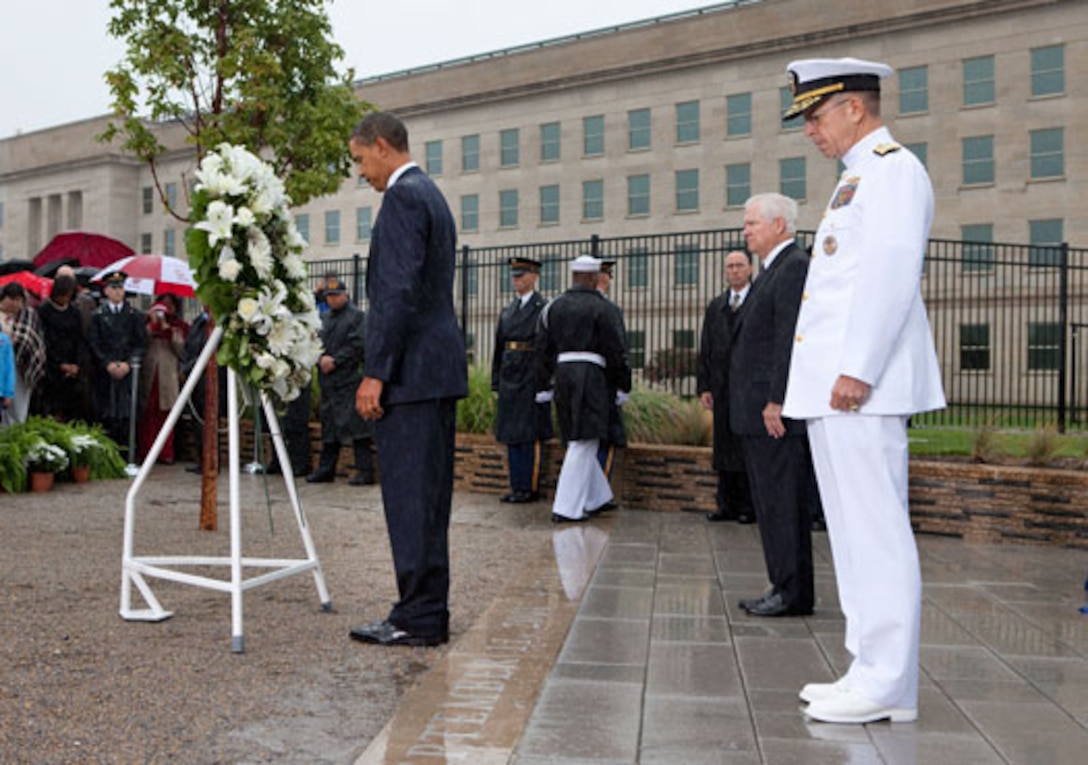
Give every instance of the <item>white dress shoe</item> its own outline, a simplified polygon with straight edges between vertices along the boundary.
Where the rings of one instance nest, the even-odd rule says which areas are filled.
[[[848,687],[846,683],[846,678],[843,677],[831,683],[810,683],[805,685],[801,690],[799,694],[799,698],[806,703],[812,703],[821,701],[832,698],[843,691]]]
[[[862,724],[888,719],[893,722],[914,722],[917,718],[917,708],[897,708],[880,704],[865,698],[850,688],[846,688],[828,698],[813,702],[804,710],[805,715],[817,721],[844,724]]]

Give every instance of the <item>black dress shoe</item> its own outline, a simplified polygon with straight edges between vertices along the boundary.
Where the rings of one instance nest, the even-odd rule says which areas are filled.
[[[780,593],[775,593],[746,609],[749,615],[765,617],[800,616],[812,614],[812,608],[802,609],[789,606]]]
[[[386,646],[436,646],[449,641],[448,633],[437,635],[417,635],[397,627],[387,620],[368,624],[354,628],[349,633],[351,638],[362,642]]]
[[[826,522],[823,518],[814,518],[811,522],[811,527],[812,531],[826,531],[827,527]]]
[[[768,592],[756,598],[744,599],[738,600],[738,606],[743,610],[748,611],[752,608],[761,604],[769,598],[770,598],[773,592]]]
[[[617,510],[619,506],[615,501],[609,500],[597,508],[591,510],[587,510],[586,512],[588,516],[593,517],[609,511]]]
[[[516,497],[516,492],[511,492],[502,496],[499,501],[503,503],[510,503],[514,502],[514,498]]]
[[[756,518],[754,513],[750,511],[740,511],[736,517],[736,521],[740,524],[748,525],[756,522]]]
[[[705,515],[707,521],[712,522],[721,522],[737,520],[738,516],[728,513],[723,510],[719,510],[712,512],[707,512]]]
[[[203,467],[199,464],[194,464],[196,465],[191,465],[185,468],[185,472],[189,473],[198,474],[203,473]]]
[[[374,485],[374,480],[373,476],[357,474],[349,479],[348,484],[353,486]]]
[[[513,492],[503,500],[511,504],[520,504],[531,503],[535,501],[537,497],[531,492]]]
[[[306,476],[306,483],[326,483],[333,482],[336,474],[332,472],[316,472]]]
[[[552,524],[574,523],[585,522],[589,517],[571,518],[554,513],[553,513],[551,517]]]

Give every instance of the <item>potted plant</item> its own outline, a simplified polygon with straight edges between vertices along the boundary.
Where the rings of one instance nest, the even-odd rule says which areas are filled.
[[[69,448],[68,452],[71,463],[71,475],[74,483],[84,483],[89,481],[93,452],[102,448],[98,441],[93,435],[86,433],[75,433],[68,441]]]
[[[28,470],[30,474],[30,483],[32,491],[41,492],[49,491],[52,487],[56,473],[65,470],[69,464],[69,458],[65,449],[58,445],[49,443],[43,439],[39,438],[30,447],[26,456]]]
[[[80,482],[76,474],[76,466],[86,466],[91,480],[121,478],[125,476],[126,461],[121,457],[117,444],[107,436],[100,425],[89,425],[82,422],[68,423],[69,435],[64,441],[72,464],[72,473],[73,481]]]

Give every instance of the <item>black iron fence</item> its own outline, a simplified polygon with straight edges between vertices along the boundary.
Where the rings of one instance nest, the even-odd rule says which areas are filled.
[[[1088,250],[1063,245],[1045,246],[930,240],[922,286],[934,334],[949,408],[914,418],[917,424],[974,426],[987,423],[1010,428],[1083,427],[1088,417],[1088,334],[1088,284]],[[725,288],[724,255],[745,246],[739,228],[648,236],[588,239],[464,249],[460,250],[455,299],[472,361],[488,365],[493,348],[493,333],[500,310],[513,298],[507,263],[510,257],[528,257],[544,263],[538,288],[546,296],[556,295],[569,285],[568,261],[583,253],[618,262],[609,295],[624,309],[632,365],[639,383],[687,396],[695,393],[695,363],[705,306]],[[357,254],[351,258],[311,262],[311,276],[315,286],[326,272],[333,272],[346,281],[364,305],[365,259]],[[800,232],[798,240],[807,247],[813,232]]]

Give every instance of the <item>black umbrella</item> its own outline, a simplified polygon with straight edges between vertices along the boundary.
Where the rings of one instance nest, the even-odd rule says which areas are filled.
[[[66,265],[74,267],[78,266],[80,262],[78,258],[61,258],[56,260],[50,261],[40,266],[34,271],[36,275],[43,276],[50,278],[55,278],[56,271],[61,267]]]
[[[0,262],[0,275],[6,275],[23,271],[33,271],[34,267],[33,262],[25,260],[12,260]]]

